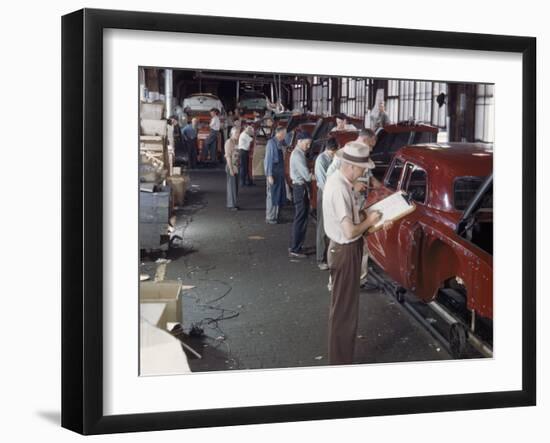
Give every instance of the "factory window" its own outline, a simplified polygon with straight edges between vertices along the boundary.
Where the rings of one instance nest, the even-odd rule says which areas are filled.
[[[431,125],[441,128],[446,128],[447,106],[446,102],[447,96],[447,83],[433,82],[433,95],[432,110]]]
[[[307,90],[304,85],[300,83],[301,84],[294,84],[292,89],[293,107],[294,110],[303,111],[307,110]]]
[[[326,115],[330,114],[330,105],[331,107],[330,98],[330,82],[328,78],[323,78],[314,76],[312,86],[312,112],[316,114],[322,115]]]
[[[415,83],[414,108],[414,118],[416,122],[427,123],[431,123],[431,114],[433,98],[432,87],[432,82],[420,81]]]
[[[341,78],[340,81],[340,107],[339,112],[341,112],[347,114],[348,110],[348,78]]]
[[[399,80],[388,80],[388,92],[385,104],[386,112],[388,115],[390,122],[397,122],[399,115]]]
[[[367,79],[357,79],[356,84],[356,91],[355,98],[356,96],[355,105],[355,110],[354,115],[361,118],[365,118],[368,91],[367,84]]]
[[[399,108],[399,121],[406,121],[412,119],[414,120],[415,83],[415,81],[404,80],[400,81]]]
[[[348,115],[355,115],[356,92],[356,80],[352,78],[348,78],[348,101],[347,110],[344,112]]]
[[[475,118],[475,140],[481,142],[492,143],[494,140],[494,85],[485,85],[481,84],[476,86]]]

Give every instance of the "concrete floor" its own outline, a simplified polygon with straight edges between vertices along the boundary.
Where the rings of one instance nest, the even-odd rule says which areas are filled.
[[[178,227],[184,234],[183,244],[169,251],[167,256],[171,261],[166,267],[166,279],[177,279],[196,288],[183,292],[183,328],[187,333],[196,325],[205,332],[201,338],[190,338],[187,342],[202,355],[203,359],[189,359],[193,371],[272,368],[327,365],[327,324],[330,294],[327,289],[328,271],[318,271],[314,254],[304,260],[290,260],[287,252],[293,212],[291,204],[282,211],[282,225],[265,225],[265,182],[257,179],[256,186],[239,189],[239,204],[242,211],[232,212],[225,208],[225,171],[217,169],[191,171],[191,185],[187,195],[185,208],[177,213]],[[380,291],[363,292],[361,294],[358,338],[355,353],[355,363],[374,363],[450,359],[450,355],[392,298]],[[143,257],[141,272],[155,275],[155,257]],[[315,247],[315,223],[310,218],[306,246]]]

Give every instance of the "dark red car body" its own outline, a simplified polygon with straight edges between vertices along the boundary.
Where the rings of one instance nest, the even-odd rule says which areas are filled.
[[[406,191],[416,205],[416,210],[398,221],[387,231],[382,230],[367,236],[369,255],[391,278],[426,302],[435,300],[440,289],[454,285],[464,290],[468,312],[490,320],[493,318],[493,265],[492,248],[493,244],[492,185],[493,157],[492,147],[488,145],[451,143],[407,146],[397,151],[384,177],[383,187],[369,192],[367,206],[398,190]],[[491,181],[490,202],[479,208],[469,218],[468,231],[461,231],[468,206],[480,185],[488,176]]]

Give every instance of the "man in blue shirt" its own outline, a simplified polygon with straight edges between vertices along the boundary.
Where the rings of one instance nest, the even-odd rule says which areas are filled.
[[[198,119],[195,117],[181,130],[182,134],[182,139],[184,143],[188,156],[188,164],[190,169],[196,168],[197,156],[197,137]]]
[[[284,168],[284,155],[283,150],[285,146],[284,141],[286,134],[286,129],[282,127],[278,127],[275,131],[275,135],[268,142],[266,146],[266,151],[264,161],[264,165],[266,180],[266,223],[271,224],[278,224],[279,209],[285,202],[286,198]]]
[[[316,179],[317,189],[317,202],[316,211],[317,215],[316,236],[316,257],[318,266],[320,270],[328,270],[328,266],[326,260],[326,255],[328,243],[324,228],[323,217],[323,207],[322,202],[323,196],[323,192],[327,177],[327,171],[331,163],[338,148],[338,142],[333,138],[329,138],[326,143],[323,152],[319,154],[315,162],[315,166],[314,170]]]
[[[301,132],[296,135],[297,143],[291,154],[290,161],[290,176],[292,181],[293,201],[295,209],[294,219],[291,234],[291,241],[290,245],[289,256],[295,258],[305,258],[306,256],[302,251],[306,233],[309,213],[309,187],[311,182],[314,178],[313,174],[308,169],[306,157],[306,151],[311,147],[311,135],[305,132]]]

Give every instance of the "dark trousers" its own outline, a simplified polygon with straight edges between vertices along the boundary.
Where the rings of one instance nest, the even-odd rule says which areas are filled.
[[[251,181],[249,175],[249,151],[243,149],[239,149],[240,160],[239,173],[240,183],[241,187],[251,184]]]
[[[196,167],[197,161],[197,143],[196,139],[192,139],[194,140],[186,140],[185,142],[186,152],[188,159],[188,165],[190,169],[194,169]]]
[[[316,214],[317,218],[316,233],[316,258],[318,263],[322,263],[326,262],[326,255],[328,243],[324,228],[323,212],[323,208],[322,201],[323,192],[319,187],[317,190],[317,201]]]
[[[309,197],[307,191],[307,185],[301,185],[293,184],[293,201],[295,210],[295,214],[292,229],[291,243],[290,248],[291,252],[300,252],[303,246],[305,238],[307,226],[309,210]]]
[[[205,161],[207,157],[208,153],[210,158],[211,163],[217,161],[217,156],[216,156],[218,137],[219,131],[211,130],[207,138],[205,139],[202,152],[202,160]]]
[[[361,264],[363,248],[363,238],[348,244],[340,244],[330,241],[328,251],[328,264],[332,281],[331,303],[329,313],[329,323],[328,348],[329,364],[335,365],[352,363],[356,337],[358,320]]]

